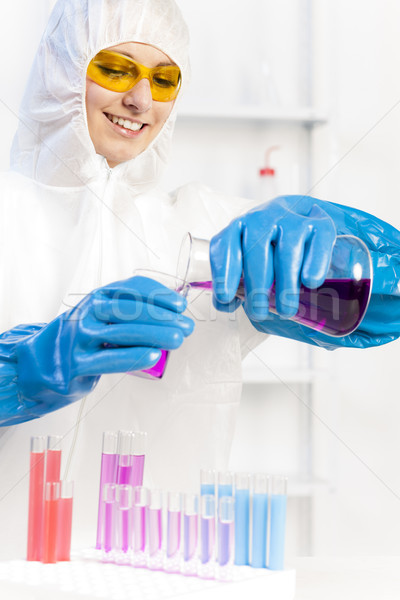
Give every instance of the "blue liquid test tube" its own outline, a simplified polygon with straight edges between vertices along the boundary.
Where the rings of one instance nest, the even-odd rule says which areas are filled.
[[[235,476],[235,565],[249,565],[249,538],[250,516],[250,478],[248,474],[236,473]]]
[[[183,501],[183,557],[182,572],[186,575],[196,575],[197,571],[197,557],[198,541],[199,499],[198,495],[190,493],[185,493]]]
[[[282,570],[284,566],[285,528],[286,524],[287,486],[287,478],[280,476],[273,476],[272,481],[270,503],[270,528],[269,543],[268,568],[272,570]]]
[[[218,498],[221,498],[225,496],[233,496],[233,481],[234,477],[232,472],[218,472]]]
[[[103,497],[104,501],[104,511],[103,532],[102,541],[103,539],[102,547],[106,558],[115,548],[115,537],[116,529],[115,516],[116,494],[117,485],[112,483],[107,483],[104,487]]]
[[[229,496],[224,496],[219,500],[218,517],[218,566],[217,571],[218,575],[218,579],[227,580],[231,579],[232,575],[232,567],[234,562],[235,522],[235,501],[233,497]]]
[[[200,474],[200,495],[215,495],[216,487],[216,471],[208,469],[201,469]]]
[[[200,499],[200,549],[199,553],[200,559],[198,567],[198,573],[199,577],[210,579],[214,578],[215,574],[215,537],[216,533],[215,522],[216,504],[214,495],[203,495]]]
[[[266,568],[267,537],[268,515],[268,502],[269,478],[263,474],[255,474],[253,478],[252,513],[252,529],[251,560],[250,565],[255,568]]]
[[[181,538],[181,494],[177,492],[170,492],[168,496],[167,523],[166,555],[164,568],[166,572],[175,573],[180,572],[180,560]]]

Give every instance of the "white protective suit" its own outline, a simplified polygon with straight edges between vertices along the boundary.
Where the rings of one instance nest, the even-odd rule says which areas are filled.
[[[110,170],[104,157],[97,155],[88,133],[85,107],[85,78],[88,62],[101,49],[128,41],[143,42],[159,48],[182,68],[182,93],[188,80],[188,33],[174,0],[60,0],[56,5],[40,44],[22,105],[20,123],[12,149],[11,171],[0,177],[0,332],[22,323],[47,323],[96,287],[131,276],[136,267],[151,268],[174,273],[181,239],[188,230],[196,236],[210,238],[235,216],[249,209],[249,202],[221,196],[198,184],[188,185],[168,195],[156,187],[168,155],[178,101],[158,137],[141,155]],[[84,404],[74,453],[67,478],[75,480],[73,544],[89,546],[95,543],[102,431],[128,429],[147,431],[149,440],[145,471],[145,483],[166,489],[197,490],[200,466],[226,469],[241,390],[241,362],[244,352],[263,336],[255,331],[240,308],[233,316],[212,310],[210,297],[203,294],[191,304],[189,315],[197,318],[194,332],[171,357],[163,380],[150,381],[126,374],[104,376]],[[24,556],[26,544],[29,450],[30,435],[60,434],[64,437],[64,458],[69,454],[82,401],[40,418],[17,426],[0,429],[0,530],[4,557]]]

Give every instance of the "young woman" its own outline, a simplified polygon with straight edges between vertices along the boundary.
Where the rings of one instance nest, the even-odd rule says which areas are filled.
[[[67,450],[78,430],[76,446],[68,477],[76,481],[75,542],[89,545],[94,541],[102,431],[126,429],[148,431],[149,443],[146,465],[146,483],[166,489],[197,490],[199,467],[226,468],[241,388],[241,359],[268,332],[328,347],[377,345],[397,338],[400,330],[397,282],[400,236],[392,227],[365,213],[307,197],[278,198],[256,209],[250,201],[225,197],[199,185],[188,185],[168,195],[157,186],[166,162],[179,101],[189,79],[188,33],[174,0],[65,0],[57,3],[40,44],[21,109],[20,123],[12,149],[12,170],[0,178],[0,281],[0,413],[2,429],[0,469],[0,531],[14,546],[7,545],[6,556],[23,555],[26,534],[27,470],[30,435],[61,433]],[[296,311],[300,282],[316,288],[325,278],[336,233],[354,233],[368,243],[374,262],[374,288],[369,310],[360,329],[348,337],[333,340],[285,319]],[[214,282],[218,282],[213,312],[208,298],[200,294],[184,316],[185,300],[152,279],[132,276],[138,267],[174,273],[181,239],[186,232],[212,240],[211,254]],[[150,367],[160,357],[160,349],[173,349],[164,379],[152,381],[126,374]],[[283,304],[278,293],[278,316],[269,315],[266,291],[274,279],[278,291],[287,291],[292,302]],[[242,308],[234,297],[243,270],[248,294]]]

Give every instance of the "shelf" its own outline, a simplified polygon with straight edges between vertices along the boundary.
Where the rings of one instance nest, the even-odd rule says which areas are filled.
[[[183,104],[178,113],[178,122],[199,121],[208,120],[252,122],[289,124],[306,126],[310,127],[325,124],[328,120],[327,115],[312,108],[276,109],[270,109],[260,106],[242,106],[222,108],[216,107],[185,107]]]

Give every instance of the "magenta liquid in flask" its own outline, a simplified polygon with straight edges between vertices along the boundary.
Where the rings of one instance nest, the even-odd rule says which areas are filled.
[[[301,285],[299,295],[299,307],[297,313],[289,319],[330,336],[337,337],[348,335],[359,326],[366,312],[372,288],[372,261],[367,247],[358,237],[350,236],[338,236],[333,248],[330,266],[325,280],[322,285],[314,289]],[[178,275],[192,287],[211,291],[213,287],[209,257],[209,241],[193,237],[188,233],[183,242],[178,262]],[[268,291],[270,312],[277,315],[275,282]],[[236,294],[237,299],[244,300],[245,296],[244,278],[241,278]]]

